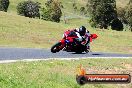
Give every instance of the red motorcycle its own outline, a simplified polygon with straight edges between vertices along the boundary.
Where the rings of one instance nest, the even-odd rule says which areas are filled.
[[[80,53],[85,52],[86,52],[86,53],[90,51],[88,51],[86,46],[81,44],[81,43],[76,40],[76,38],[78,38],[75,33],[76,32],[71,32],[67,31],[63,34],[66,36],[54,45],[51,47],[51,52],[53,53],[60,52],[58,51],[63,50],[69,52],[73,52]],[[91,34],[90,38],[90,42],[92,42],[92,40],[97,38],[98,36],[95,34]]]

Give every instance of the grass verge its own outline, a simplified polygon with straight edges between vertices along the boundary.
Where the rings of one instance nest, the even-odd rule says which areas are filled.
[[[75,76],[77,73],[77,68],[81,63],[85,69],[86,69],[87,73],[100,73],[105,74],[116,73],[114,74],[123,73],[128,73],[132,75],[132,63],[131,59],[83,59],[81,60],[69,60],[71,61],[63,60],[51,60],[43,61],[25,62],[19,62],[3,64],[0,64],[0,87],[3,88],[44,88],[131,88],[132,86],[131,82],[130,84],[87,84],[83,86],[81,86],[76,83]]]
[[[102,31],[91,28],[87,23],[87,19],[76,19],[70,20],[70,22],[69,24],[57,23],[36,19],[32,19],[16,15],[2,12],[0,12],[0,45],[1,47],[5,46],[18,47],[37,48],[50,48],[50,47],[61,39],[64,32],[66,30],[70,28],[74,28],[79,27],[82,25],[85,25],[91,33],[95,33],[99,36],[92,44],[91,42],[91,47],[92,51],[112,52],[125,53],[132,53],[132,33],[128,31],[119,32],[110,30],[104,30]]]

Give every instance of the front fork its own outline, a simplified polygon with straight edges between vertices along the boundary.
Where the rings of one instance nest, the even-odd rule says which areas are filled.
[[[63,39],[59,41],[61,44],[59,48],[62,50],[64,49],[66,44],[65,43],[65,39]]]

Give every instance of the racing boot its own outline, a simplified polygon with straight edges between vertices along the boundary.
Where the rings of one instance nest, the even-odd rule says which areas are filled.
[[[93,51],[90,50],[90,46],[87,46],[86,50],[85,51],[86,53],[91,52]]]
[[[92,52],[89,45],[88,47],[87,45],[87,50],[90,52]]]

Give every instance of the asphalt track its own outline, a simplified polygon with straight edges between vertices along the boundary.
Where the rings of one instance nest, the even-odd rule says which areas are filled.
[[[119,54],[111,53],[95,52],[91,52],[87,53],[77,54],[70,52],[61,51],[57,53],[51,53],[49,49],[40,49],[24,48],[0,48],[0,60],[16,60],[31,59],[42,59],[57,58],[68,58],[66,59],[71,58],[83,58],[98,57],[106,57],[104,58],[111,57],[117,57],[115,58],[121,57],[119,58],[123,57],[121,58],[125,57],[123,58],[128,57],[126,58],[132,57],[132,54]]]

